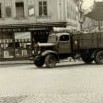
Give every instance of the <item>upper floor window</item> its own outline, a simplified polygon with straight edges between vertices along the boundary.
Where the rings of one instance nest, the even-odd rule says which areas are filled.
[[[17,2],[15,3],[16,9],[16,17],[24,17],[24,3],[22,2]]]
[[[47,1],[39,1],[39,16],[43,16],[48,15],[47,12]]]
[[[0,4],[0,18],[2,18],[2,11],[1,8],[2,10],[1,6],[1,2]]]
[[[11,8],[10,7],[6,7],[6,15],[7,17],[11,17],[12,13],[11,15]]]

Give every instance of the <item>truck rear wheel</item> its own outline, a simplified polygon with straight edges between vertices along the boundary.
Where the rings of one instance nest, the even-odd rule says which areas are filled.
[[[103,51],[100,51],[96,53],[95,58],[95,62],[98,64],[103,64]]]
[[[44,65],[44,61],[42,57],[41,56],[37,56],[34,58],[34,62],[35,66],[39,67],[39,68],[43,66]]]
[[[91,55],[83,55],[82,58],[83,62],[87,64],[91,64],[93,61],[93,59],[89,56]]]
[[[56,64],[57,60],[55,56],[51,54],[50,54],[46,56],[45,59],[45,63],[48,68],[52,68],[56,66]]]

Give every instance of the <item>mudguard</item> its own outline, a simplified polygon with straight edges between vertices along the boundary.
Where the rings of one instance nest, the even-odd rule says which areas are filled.
[[[46,50],[48,51],[44,51],[41,55],[41,56],[45,57],[50,54],[53,54],[57,59],[58,62],[59,60],[59,56],[57,52],[50,50]]]
[[[95,55],[98,53],[96,52],[103,51],[103,49],[98,49],[100,50],[94,50],[91,56],[93,58],[95,58]]]

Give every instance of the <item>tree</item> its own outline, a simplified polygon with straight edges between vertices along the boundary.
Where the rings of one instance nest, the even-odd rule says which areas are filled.
[[[82,31],[83,18],[83,11],[82,7],[83,3],[83,0],[76,0],[79,13],[80,17],[79,24],[80,22],[80,30]]]

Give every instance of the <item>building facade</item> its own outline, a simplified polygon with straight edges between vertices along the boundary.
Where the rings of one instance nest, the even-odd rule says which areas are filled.
[[[70,30],[76,30],[76,31],[80,30],[80,26],[79,21],[80,21],[80,17],[77,5],[77,0],[67,0],[67,28]]]
[[[72,27],[77,29],[78,27],[78,13],[77,13],[75,0],[0,0],[0,60],[5,59],[5,60],[12,59],[24,59],[29,57],[33,52],[34,54],[34,44],[38,42],[46,42],[49,34],[53,29],[53,27],[65,27],[67,26],[68,28]]]

